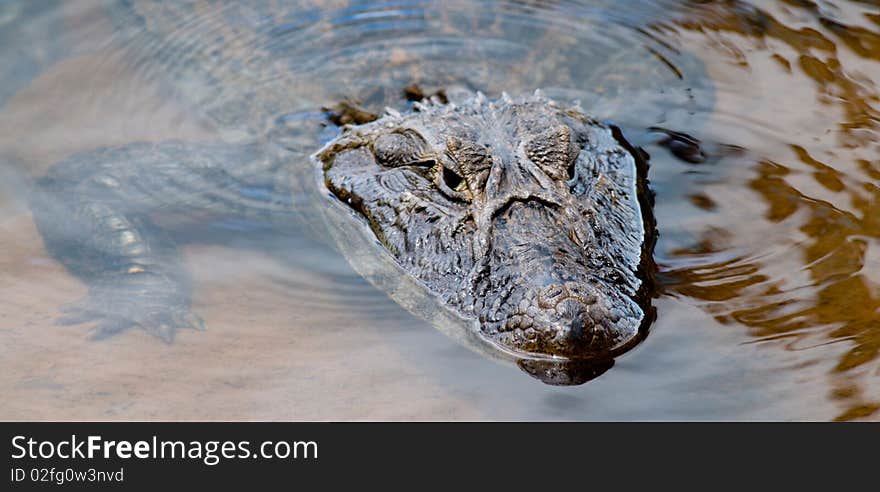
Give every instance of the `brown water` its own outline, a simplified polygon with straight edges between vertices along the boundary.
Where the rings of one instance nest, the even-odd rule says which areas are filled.
[[[158,40],[143,38],[110,1],[0,3],[0,65],[11,67],[0,74],[0,384],[5,390],[0,419],[21,419],[877,419],[880,414],[880,130],[880,6],[868,1],[662,2],[495,2],[435,5],[417,2],[277,2],[288,15],[259,18],[257,36],[243,27],[252,19],[231,7],[213,4],[176,16]],[[209,224],[183,250],[194,284],[194,309],[206,320],[207,332],[182,331],[171,346],[135,329],[99,342],[87,339],[88,326],[55,326],[60,307],[83,296],[87,288],[46,253],[27,206],[30,179],[71,153],[136,141],[232,139],[257,127],[247,119],[266,116],[252,107],[246,88],[288,111],[315,111],[335,97],[354,97],[379,106],[413,79],[429,87],[460,82],[492,93],[543,88],[553,97],[581,99],[588,110],[617,122],[650,153],[660,239],[656,251],[662,289],[657,298],[658,317],[647,339],[596,380],[579,387],[553,388],[464,348],[398,306],[354,273],[343,257],[299,232],[229,234],[229,225]],[[260,49],[282,58],[271,77],[252,76],[250,64],[213,87],[182,67],[217,63],[194,55],[214,43],[204,33],[220,32],[239,55]],[[683,162],[658,145],[650,126],[665,126],[700,138],[710,159],[700,165]],[[243,107],[238,119],[224,120],[221,109]]]

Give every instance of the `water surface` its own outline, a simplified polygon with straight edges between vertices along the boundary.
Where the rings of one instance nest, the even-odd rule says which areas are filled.
[[[870,2],[716,1],[355,2],[318,1],[167,4],[99,1],[1,3],[0,13],[0,87],[0,380],[6,392],[0,418],[32,419],[877,419],[880,414],[880,106],[880,8]],[[550,387],[463,348],[398,306],[356,274],[342,256],[293,226],[277,234],[246,222],[212,221],[188,233],[183,252],[194,283],[194,310],[205,319],[207,332],[183,331],[170,346],[136,329],[99,342],[87,339],[89,326],[55,326],[60,307],[83,296],[87,289],[46,253],[27,206],[29,183],[54,163],[76,152],[140,141],[257,139],[282,117],[294,124],[304,156],[334,132],[320,127],[321,107],[348,97],[376,111],[387,105],[407,108],[399,91],[412,81],[432,90],[458,85],[495,95],[544,89],[552,98],[579,100],[590,113],[616,122],[649,153],[660,238],[655,252],[659,267],[658,317],[647,339],[597,379],[580,387]],[[699,165],[682,161],[660,145],[656,125],[700,138],[707,159]]]

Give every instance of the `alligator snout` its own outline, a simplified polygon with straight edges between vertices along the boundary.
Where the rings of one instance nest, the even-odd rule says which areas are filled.
[[[564,339],[572,349],[578,352],[589,349],[595,345],[603,346],[607,342],[602,335],[602,330],[595,330],[597,323],[601,325],[603,313],[598,312],[591,314],[591,308],[595,311],[602,311],[596,308],[597,295],[587,290],[575,282],[569,282],[565,284],[554,284],[544,289],[538,300],[539,307],[548,311],[550,319],[557,318],[551,325],[551,332],[556,332],[555,337]]]
[[[547,285],[536,297],[535,306],[521,306],[527,309],[508,317],[503,331],[507,333],[518,332],[522,335],[524,345],[532,351],[555,355],[573,357],[604,352],[615,345],[615,339],[620,340],[628,339],[636,335],[638,328],[638,322],[628,322],[620,311],[608,300],[603,300],[601,294],[584,285],[573,282]]]

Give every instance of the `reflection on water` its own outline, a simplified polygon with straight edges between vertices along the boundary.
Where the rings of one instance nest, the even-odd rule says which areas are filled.
[[[0,331],[4,386],[12,389],[0,416],[7,418],[225,418],[838,419],[877,418],[880,407],[880,134],[880,7],[857,1],[668,1],[370,2],[308,0],[239,3],[229,2],[4,2],[0,7],[0,60],[14,69],[0,73],[0,147],[4,184],[0,191]],[[84,340],[87,329],[53,327],[60,306],[85,294],[85,288],[45,253],[26,206],[28,181],[74,152],[137,141],[243,139],[272,133],[280,117],[291,126],[283,141],[295,152],[311,153],[327,135],[307,116],[342,98],[360,100],[370,109],[406,106],[399,90],[414,81],[431,90],[460,84],[492,94],[543,89],[554,98],[577,99],[598,116],[615,120],[650,153],[660,239],[656,251],[662,285],[656,323],[646,341],[597,380],[577,388],[550,388],[462,349],[395,305],[352,272],[341,256],[289,229],[281,238],[222,220],[188,231],[184,257],[194,280],[194,308],[207,322],[208,332],[183,334],[169,347],[133,331],[100,343]],[[698,137],[708,158],[700,165],[679,160],[660,144],[655,125]]]
[[[874,82],[880,74],[880,40],[877,7],[839,2],[781,2],[768,8],[740,2],[719,2],[696,9],[688,19],[655,27],[661,32],[673,32],[684,40],[696,36],[708,41],[718,59],[719,71],[745,71],[750,83],[720,97],[720,111],[728,111],[718,132],[742,122],[753,122],[755,138],[765,138],[742,181],[741,195],[726,197],[726,206],[754,211],[744,201],[759,197],[761,206],[748,224],[721,221],[701,232],[697,241],[668,251],[670,291],[694,299],[724,325],[746,327],[756,341],[780,346],[786,350],[823,352],[835,362],[828,375],[828,397],[842,402],[838,420],[872,416],[880,407],[877,379],[880,372],[880,271],[876,260],[880,246],[880,204],[878,140],[880,94]],[[754,104],[734,105],[752,98],[767,108]],[[756,227],[761,233],[743,233],[742,228]],[[725,217],[724,207],[713,211],[715,217]],[[731,105],[724,105],[725,95],[732,99]]]

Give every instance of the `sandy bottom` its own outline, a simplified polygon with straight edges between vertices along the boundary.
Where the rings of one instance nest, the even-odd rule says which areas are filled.
[[[0,271],[0,355],[5,369],[0,373],[0,387],[4,387],[3,419],[170,419],[445,419],[478,418],[481,414],[447,395],[378,333],[357,317],[360,311],[330,310],[310,310],[291,303],[290,297],[260,273],[268,268],[278,272],[285,267],[259,254],[208,247],[191,248],[186,252],[195,281],[194,310],[202,315],[209,329],[204,332],[184,331],[170,346],[136,329],[100,342],[87,339],[87,326],[62,327],[52,325],[60,306],[85,294],[84,286],[43,254],[40,239],[27,214],[4,221],[0,227]],[[252,272],[224,280],[216,278],[216,260],[251,264]],[[317,283],[322,279],[309,272],[286,270],[284,276]]]

